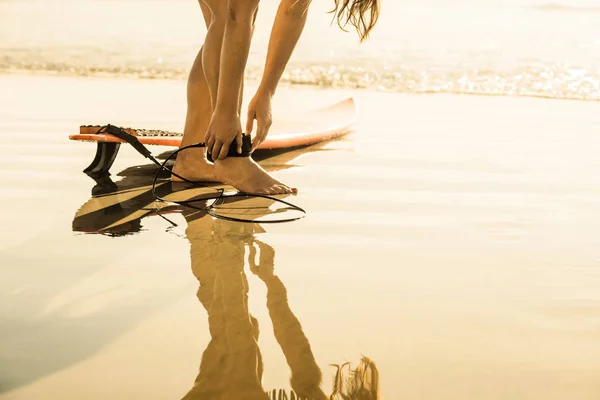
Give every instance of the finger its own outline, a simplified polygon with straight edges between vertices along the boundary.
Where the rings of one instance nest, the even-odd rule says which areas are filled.
[[[245,134],[251,134],[251,133],[253,129],[253,125],[255,117],[255,113],[251,108],[248,112],[246,126]]]
[[[239,132],[235,140],[236,140],[237,148],[237,153],[240,154],[242,153],[243,135],[241,132]]]
[[[257,133],[252,147],[254,151],[260,144],[262,142],[265,130],[265,120],[261,118],[262,119],[257,119]]]
[[[208,130],[204,136],[204,142],[207,147],[208,147],[208,144],[212,137],[213,138],[214,136],[211,130]]]
[[[213,154],[212,150],[215,143],[215,139],[214,136],[210,136],[205,142],[206,147],[209,154]]]
[[[220,159],[220,153],[223,146],[223,143],[220,141],[216,141],[212,148],[212,152],[211,153],[213,160],[217,160]]]
[[[259,145],[266,140],[267,137],[270,130],[272,123],[270,119],[266,122],[266,125],[263,134],[259,143]]]
[[[214,154],[218,154],[218,159],[221,160],[225,159],[227,156],[229,149],[230,144],[228,144],[222,143],[221,145],[220,152]]]
[[[266,138],[267,135],[270,127],[271,123],[270,119],[264,119],[266,120],[259,121],[259,125],[257,129],[257,135],[256,142],[254,146],[254,148],[258,148]]]

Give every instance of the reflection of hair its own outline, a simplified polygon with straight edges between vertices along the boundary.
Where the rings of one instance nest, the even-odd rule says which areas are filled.
[[[349,363],[344,364],[340,366],[336,365],[337,371],[334,382],[333,392],[330,397],[330,400],[375,400],[379,399],[379,375],[378,370],[374,362],[368,358],[363,356],[357,368],[352,370]]]
[[[379,400],[380,396],[379,389],[379,372],[374,362],[368,358],[363,356],[360,363],[356,369],[351,369],[349,362],[342,365],[332,365],[338,369],[334,379],[333,390],[328,400]],[[292,391],[288,397],[287,391],[281,390],[278,391],[274,390],[268,393],[270,400],[316,400],[311,398],[300,397]]]
[[[369,34],[372,30],[377,22],[380,12],[380,0],[335,0],[335,8],[331,11],[335,16],[339,27],[343,29],[349,23],[355,27],[360,37],[361,42],[368,38]]]

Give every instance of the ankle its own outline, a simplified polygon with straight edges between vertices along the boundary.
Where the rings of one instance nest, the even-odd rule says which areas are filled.
[[[228,167],[236,165],[239,165],[243,163],[247,163],[252,158],[248,157],[237,157],[233,156],[235,157],[228,157],[224,159],[214,161],[215,166]]]
[[[201,163],[210,164],[206,156],[206,152],[205,148],[189,148],[178,153],[176,159],[176,163],[180,164],[195,163]]]

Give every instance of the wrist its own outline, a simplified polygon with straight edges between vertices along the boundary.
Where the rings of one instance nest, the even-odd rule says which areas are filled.
[[[276,90],[276,85],[273,84],[268,82],[262,81],[264,82],[261,82],[257,90],[257,94],[261,95],[262,96],[266,96],[270,98],[273,98]]]

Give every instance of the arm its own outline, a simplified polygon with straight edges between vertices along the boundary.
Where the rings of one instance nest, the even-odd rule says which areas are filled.
[[[265,69],[261,83],[259,87],[260,91],[273,95],[289,60],[305,26],[310,0],[282,0],[277,13],[271,34],[268,50]]]
[[[229,0],[229,6],[221,54],[219,85],[216,105],[216,109],[231,113],[237,113],[238,102],[251,42],[253,17],[259,2],[258,0]]]
[[[258,0],[220,0],[228,2],[228,10],[221,53],[219,78],[217,98],[214,113],[205,139],[209,152],[213,155],[213,159],[225,159],[231,142],[235,139],[238,145],[238,150],[241,150],[242,140],[242,134],[238,109],[239,99],[251,41],[253,16],[258,6]]]
[[[249,105],[246,132],[250,133],[253,129],[253,121],[257,119],[257,133],[253,141],[253,149],[265,140],[271,123],[271,101],[288,62],[303,31],[307,18],[308,7],[311,0],[282,0],[278,9],[273,26],[270,38],[265,68],[262,79],[256,94]]]

